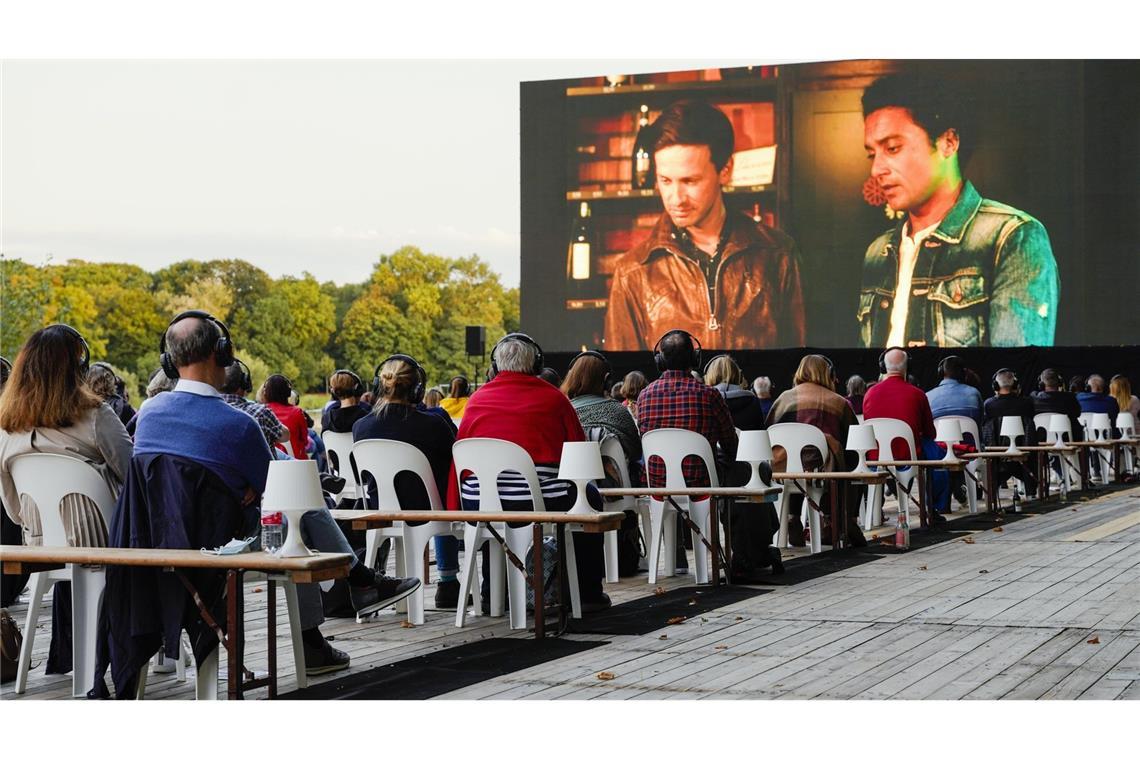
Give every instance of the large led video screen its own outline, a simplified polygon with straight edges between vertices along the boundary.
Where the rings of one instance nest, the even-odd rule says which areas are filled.
[[[612,74],[522,84],[522,323],[549,350],[647,351],[670,328],[686,328],[707,348],[740,350],[795,347],[1135,345],[1140,327],[1135,301],[1140,285],[1140,68],[1135,61],[860,61]]]

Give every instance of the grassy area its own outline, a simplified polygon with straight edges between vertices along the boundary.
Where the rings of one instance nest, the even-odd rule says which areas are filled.
[[[300,407],[311,412],[315,410],[319,412],[329,400],[328,394],[322,393],[309,393],[300,395]]]

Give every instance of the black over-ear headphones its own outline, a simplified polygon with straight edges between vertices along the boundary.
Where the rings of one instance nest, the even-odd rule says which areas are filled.
[[[827,355],[820,354],[827,364],[829,369],[829,377],[834,390],[838,393],[839,383],[839,378],[833,362]]]
[[[220,335],[213,349],[213,356],[218,367],[229,367],[234,361],[234,351],[229,332],[225,324],[205,311],[197,310],[189,310],[176,315],[169,324],[160,341],[160,365],[168,378],[177,380],[179,376],[178,370],[166,349],[166,334],[171,326],[185,319],[192,318],[199,318],[213,323],[220,330]]]
[[[57,323],[44,329],[50,329],[57,328],[70,335],[80,342],[83,348],[83,358],[80,364],[80,372],[85,375],[90,366],[90,350],[88,345],[81,333],[69,325],[61,323]]]
[[[417,374],[417,381],[410,391],[410,400],[414,406],[422,402],[426,392],[427,380],[427,374],[423,367],[412,357],[405,354],[397,353],[389,356],[376,366],[373,379],[372,388],[373,393],[376,398],[381,397],[380,372],[383,365],[390,361],[397,360],[403,361],[411,365]]]
[[[354,371],[347,369],[338,369],[334,371],[333,376],[340,374],[345,374],[351,377],[354,381],[354,385],[349,391],[349,396],[358,398],[364,394],[366,389],[360,377]]]
[[[497,375],[500,371],[496,361],[496,352],[503,343],[509,339],[517,340],[531,345],[536,349],[537,355],[530,374],[537,375],[541,371],[544,365],[544,356],[541,348],[534,340],[524,333],[518,332],[514,332],[505,336],[496,343],[491,352],[491,361],[490,366],[491,372]]]
[[[998,375],[1004,373],[1010,373],[1013,377],[1013,384],[1011,388],[1012,390],[1016,391],[1020,390],[1019,380],[1016,374],[1012,369],[1006,368],[1001,368],[994,373],[991,379],[991,386],[996,394],[999,390]]]
[[[584,356],[591,356],[597,358],[604,364],[605,376],[603,380],[603,389],[609,389],[612,376],[612,368],[610,363],[606,357],[601,352],[594,350],[587,350],[576,355],[570,362],[567,368],[567,377],[575,363]]]
[[[12,371],[12,363],[6,358],[0,355],[0,383],[6,382]]]
[[[686,331],[681,329],[674,329],[667,332],[659,338],[654,347],[654,359],[655,365],[659,372],[666,372],[666,359],[661,349],[661,344],[670,336],[676,334],[684,335],[688,339],[691,355],[691,366],[695,368],[701,366],[702,351],[702,347],[698,339]]]
[[[886,367],[885,357],[887,353],[893,350],[901,350],[906,356],[906,363],[909,369],[909,354],[901,347],[893,346],[891,347],[887,347],[879,356],[878,364],[880,375],[885,375],[889,372]]]
[[[241,377],[241,390],[245,393],[251,393],[253,389],[252,377],[251,372],[246,364],[242,361],[235,358],[233,364],[237,365],[239,369]]]

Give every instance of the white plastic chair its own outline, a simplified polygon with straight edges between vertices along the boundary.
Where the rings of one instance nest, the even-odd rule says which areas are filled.
[[[895,439],[902,439],[908,448],[907,459],[917,459],[915,443],[912,430],[906,422],[892,418],[874,418],[867,421],[874,429],[879,451],[878,455],[880,460],[893,460],[892,444]],[[898,484],[897,495],[900,515],[906,515],[909,523],[910,498],[905,489],[911,488],[916,476],[916,469],[912,467],[904,469],[888,467]],[[880,483],[870,487],[872,508],[881,517],[884,493],[884,485]]]
[[[42,528],[42,545],[46,547],[69,546],[62,514],[64,497],[74,494],[82,495],[94,503],[102,522],[102,535],[93,537],[96,546],[107,546],[108,530],[116,501],[100,474],[83,460],[58,454],[32,453],[12,458],[10,469],[17,493],[32,498],[37,508]],[[93,685],[99,610],[105,585],[105,568],[72,564],[60,569],[31,574],[31,592],[19,658],[15,693],[20,694],[25,691],[37,623],[44,595],[58,581],[72,582],[73,697],[83,698]]]
[[[1118,413],[1116,421],[1116,427],[1120,432],[1121,439],[1133,439],[1136,437],[1135,422],[1133,415],[1129,412],[1122,411]],[[1136,444],[1129,444],[1123,447],[1124,459],[1124,466],[1127,472],[1132,473],[1135,468]]]
[[[825,466],[830,453],[825,434],[818,428],[810,424],[792,422],[772,424],[768,429],[771,446],[783,448],[786,454],[786,472],[804,472],[802,452],[805,448],[814,447],[819,451]],[[795,483],[803,488],[811,499],[820,505],[824,489],[822,485],[812,485],[812,481],[785,481],[778,501],[779,529],[776,547],[783,549],[787,546],[788,536],[787,522],[789,506],[789,496],[800,492]],[[801,519],[806,527],[810,525],[810,552],[814,554],[822,551],[820,512],[812,508],[805,497],[801,512]],[[841,526],[832,526],[833,535]]]
[[[1058,433],[1049,428],[1059,419],[1067,430],[1060,432],[1062,441],[1071,441],[1073,437],[1072,425],[1067,415],[1047,412],[1034,415],[1033,421],[1036,428],[1044,431],[1044,435],[1038,438],[1049,446],[1057,442]],[[1079,468],[1076,462],[1068,455],[1059,452],[1051,455],[1059,458],[1061,472],[1058,479],[1062,496],[1067,497],[1070,485],[1080,482]]]
[[[444,510],[431,466],[425,454],[413,445],[395,440],[369,439],[356,442],[351,450],[362,480],[367,472],[377,485],[377,505],[380,511],[399,511],[401,507],[395,488],[395,479],[399,473],[407,471],[418,477],[424,485],[428,500],[427,505],[405,505],[410,509]],[[373,567],[381,536],[388,536],[394,540],[396,551],[396,566],[405,578],[420,578],[424,572],[424,553],[432,537],[439,535],[453,535],[458,531],[448,522],[428,522],[416,525],[399,522],[388,528],[368,530],[366,541],[366,567]],[[407,600],[406,609],[409,622],[415,625],[424,624],[424,588],[422,584]]]
[[[351,433],[328,431],[322,431],[321,437],[326,447],[330,466],[335,473],[346,480],[345,488],[335,497],[338,504],[351,494],[358,498],[362,495],[361,488],[351,465],[351,455],[353,448],[353,437]]]
[[[1112,425],[1109,416],[1092,414],[1086,428],[1091,434],[1089,440],[1108,441],[1112,439]],[[1110,471],[1112,467],[1112,449],[1096,449],[1091,450],[1100,460],[1101,484],[1108,484],[1111,480]],[[1098,424],[1098,416],[1106,421]]]
[[[980,472],[984,460],[978,459],[971,459],[966,463],[965,471],[974,477],[967,475],[965,481],[969,514],[977,514],[978,510],[976,482],[984,476]],[[972,444],[977,451],[985,451],[977,421],[971,417],[956,415],[947,415],[937,419],[956,420],[959,424],[963,437],[963,442]],[[951,499],[951,507],[954,499]]]
[[[503,506],[497,487],[498,475],[508,471],[518,473],[527,482],[535,512],[546,511],[535,465],[529,454],[520,446],[512,442],[490,438],[470,438],[455,442],[453,449],[454,466],[461,483],[464,472],[470,472],[479,484],[479,511],[503,511]],[[469,592],[474,598],[476,611],[480,606],[480,585],[478,581],[478,550],[484,542],[491,541],[490,584],[492,597],[490,601],[491,615],[502,615],[504,568],[509,602],[509,620],[511,629],[526,629],[526,577],[512,564],[506,563],[503,549],[491,537],[486,523],[464,524],[464,542],[465,550],[456,620],[456,627],[463,627],[466,615],[466,600]],[[559,548],[565,555],[572,614],[576,619],[581,617],[580,593],[572,537],[567,530],[564,545]],[[522,560],[532,543],[532,526],[509,527],[504,523],[495,523],[494,527],[504,539],[509,549]],[[542,594],[535,597],[535,605],[543,604]],[[542,551],[538,545],[533,551]]]
[[[666,471],[666,488],[682,489],[686,487],[681,463],[687,456],[697,456],[702,459],[708,472],[710,485],[718,488],[719,482],[711,445],[704,436],[693,431],[674,428],[662,428],[643,434],[642,441],[644,458],[647,466],[652,456],[661,457]],[[667,575],[676,575],[676,512],[663,501],[654,498],[649,501],[651,529],[648,584],[656,584],[658,565],[664,543],[665,571]],[[688,497],[674,496],[673,500],[682,510],[686,511],[704,536],[708,537],[711,499],[694,501]],[[694,533],[693,540],[696,583],[701,584],[708,583],[708,552],[700,536]]]
[[[629,464],[619,439],[615,436],[602,437],[600,446],[602,458],[611,460],[619,475],[618,487],[631,488],[632,484],[629,474]],[[640,518],[643,534],[647,536],[651,533],[651,519],[649,505],[639,504],[637,499],[631,495],[617,499],[604,501],[602,511],[611,512],[623,512],[627,510],[635,512]],[[620,580],[618,568],[618,531],[607,531],[604,536],[605,577],[606,583],[616,583]]]

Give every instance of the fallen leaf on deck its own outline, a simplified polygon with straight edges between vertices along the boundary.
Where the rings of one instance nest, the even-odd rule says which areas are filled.
[[[878,534],[876,533],[871,533],[869,537],[872,540],[874,540],[878,538]]]
[[[971,537],[967,537],[963,539],[963,543],[972,544],[976,543],[972,537]]]
[[[745,619],[741,616],[737,616],[736,618],[735,616],[735,621],[742,621]]]
[[[1070,510],[1073,512],[1077,512],[1078,510],[1074,508]]]
[[[663,634],[658,637],[660,641],[661,640],[667,640],[667,635]]]
[[[1087,641],[1088,644],[1098,644],[1101,642],[1100,641],[1098,636],[1094,636]]]
[[[401,622],[401,628],[412,628],[416,627],[414,624],[409,621],[405,620]]]
[[[605,681],[614,680],[616,676],[613,672],[604,671],[597,674],[597,679]]]
[[[727,645],[719,645],[714,648],[717,650],[724,650],[728,648]]]
[[[1000,526],[996,526],[998,527],[993,528],[993,532],[1003,532],[1004,528]]]
[[[254,589],[254,593],[263,593],[263,588],[261,587],[255,587]]]
[[[661,595],[665,593],[666,593],[664,588],[659,586],[657,587],[656,587],[654,591],[655,595]]]
[[[707,622],[707,618],[703,617],[701,617],[700,620],[702,622]]]
[[[921,571],[925,571],[929,568],[925,565],[921,565],[923,566],[919,566],[917,569]]]
[[[669,618],[666,622],[667,625],[674,625],[679,624],[683,622],[687,619],[686,616],[677,616],[675,617]]]
[[[988,574],[988,570],[987,570],[984,569],[979,571],[979,574]]]

